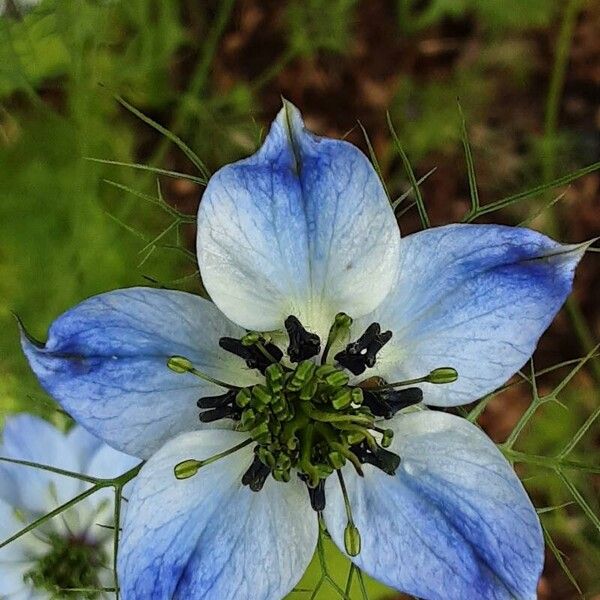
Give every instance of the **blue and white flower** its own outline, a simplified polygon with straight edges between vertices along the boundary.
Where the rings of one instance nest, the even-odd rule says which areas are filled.
[[[97,491],[64,512],[0,549],[0,598],[8,600],[38,600],[63,597],[61,589],[83,588],[96,589],[114,587],[113,562],[113,518],[114,494],[108,489]],[[0,457],[32,462],[98,478],[111,478],[121,475],[139,463],[138,459],[115,450],[94,437],[78,425],[65,435],[48,422],[30,415],[22,414],[7,419],[0,448]],[[37,468],[5,462],[0,462],[0,543],[30,524],[86,490],[90,484],[74,478]],[[115,594],[89,591],[76,596],[86,598],[109,598]]]
[[[218,171],[208,184],[198,212],[198,260],[204,283],[214,303],[186,293],[140,288],[114,291],[87,300],[55,320],[45,345],[23,335],[23,348],[43,386],[84,426],[119,450],[147,459],[130,495],[119,558],[121,588],[124,600],[249,598],[261,600],[283,597],[299,581],[314,552],[320,513],[336,544],[370,575],[398,589],[423,598],[534,598],[543,562],[543,539],[537,515],[514,471],[495,446],[475,425],[450,414],[428,410],[424,406],[448,407],[472,402],[500,386],[526,362],[571,289],[575,268],[586,246],[562,245],[532,230],[490,225],[450,225],[402,238],[378,176],[364,155],[349,143],[315,136],[306,131],[296,108],[285,102],[259,152]]]

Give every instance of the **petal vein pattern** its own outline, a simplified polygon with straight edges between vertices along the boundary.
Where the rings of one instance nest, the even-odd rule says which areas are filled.
[[[286,101],[263,145],[255,155],[223,168],[210,181],[201,203],[198,215],[198,259],[204,282],[214,301],[229,318],[247,328],[265,331],[278,328],[285,317],[293,313],[308,327],[323,336],[336,313],[342,311],[357,317],[373,310],[389,291],[398,261],[399,233],[389,202],[376,173],[364,155],[349,143],[315,136],[307,132],[297,109]]]

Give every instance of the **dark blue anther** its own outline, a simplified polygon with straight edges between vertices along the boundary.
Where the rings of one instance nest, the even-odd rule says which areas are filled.
[[[323,511],[326,505],[325,488],[325,479],[320,479],[316,487],[313,488],[308,485],[308,477],[304,474],[298,474],[298,476],[302,481],[306,483],[311,505],[314,511],[319,512]]]
[[[379,351],[392,337],[392,331],[381,332],[380,323],[372,323],[356,341],[347,345],[345,350],[335,355],[335,360],[341,365],[356,375],[362,374],[366,369],[374,366],[376,361],[376,356]]]
[[[396,454],[383,448],[379,448],[374,452],[364,444],[350,447],[351,451],[355,454],[361,463],[368,463],[378,468],[389,475],[394,475],[402,459]]]
[[[266,369],[273,362],[254,345],[245,346],[239,339],[227,337],[222,337],[219,341],[220,347],[227,351],[236,355],[245,360],[247,366],[252,369],[257,369],[264,374]],[[271,343],[265,342],[264,347],[271,356],[278,361],[283,357],[283,352],[275,345]]]
[[[200,413],[199,417],[201,422],[208,423],[216,421],[225,418],[239,419],[239,414],[237,408],[231,405],[225,405],[214,409],[205,411]]]
[[[296,363],[313,357],[319,354],[321,345],[319,336],[306,330],[295,316],[291,315],[285,320],[284,324],[289,336],[289,345],[287,351],[290,361]]]
[[[244,474],[242,478],[242,484],[250,487],[251,490],[258,493],[264,485],[267,478],[271,471],[271,469],[264,464],[262,462],[257,456],[255,456],[252,464]]]
[[[220,395],[214,396],[207,396],[200,398],[197,402],[198,408],[205,409],[216,408],[231,404],[235,402],[236,396],[239,390],[230,390],[225,393]]]
[[[398,390],[393,390],[371,391],[367,389],[363,389],[363,405],[368,407],[374,415],[388,419],[392,418],[398,411],[421,402],[423,398],[423,394],[422,389],[415,387]]]

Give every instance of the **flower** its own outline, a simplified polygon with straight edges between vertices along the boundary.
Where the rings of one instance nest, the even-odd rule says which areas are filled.
[[[114,586],[112,568],[113,546],[113,495],[109,489],[95,492],[54,518],[46,521],[33,530],[0,549],[0,597],[10,600],[56,598],[63,588],[98,588]],[[30,415],[23,414],[6,419],[0,454],[3,458],[23,460],[99,478],[108,478],[120,475],[138,464],[140,460],[112,449],[77,425],[66,435],[47,422]],[[81,493],[91,485],[80,480],[37,468],[0,461],[0,541],[6,540],[29,524]],[[78,597],[93,598],[109,597],[106,593],[91,591]]]
[[[455,406],[473,401],[499,387],[523,365],[570,292],[575,268],[587,246],[563,245],[529,229],[487,225],[449,225],[401,238],[384,189],[366,157],[350,143],[310,135],[296,108],[286,101],[258,153],[221,169],[211,178],[199,207],[197,254],[203,281],[214,303],[182,292],[141,288],[113,291],[87,300],[55,320],[44,345],[23,334],[23,348],[42,385],[82,424],[116,448],[148,460],[133,484],[118,559],[123,599],[219,598],[279,599],[294,587],[311,559],[317,541],[319,512],[336,544],[370,575],[400,590],[424,598],[533,598],[543,564],[543,541],[538,517],[518,478],[496,447],[477,427],[458,417],[423,408]]]

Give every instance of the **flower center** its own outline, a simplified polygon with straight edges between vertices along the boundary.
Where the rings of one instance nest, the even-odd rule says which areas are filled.
[[[98,571],[107,563],[108,556],[101,546],[79,537],[73,536],[64,537],[56,533],[50,533],[45,540],[50,547],[49,551],[36,562],[33,566],[23,577],[24,582],[32,585],[37,589],[46,591],[51,593],[53,598],[73,598],[73,592],[68,590],[87,590],[79,592],[80,597],[90,599],[99,598],[101,593]]]
[[[352,320],[342,312],[335,317],[322,355],[320,337],[306,330],[295,316],[289,316],[284,322],[289,340],[286,359],[282,350],[263,333],[250,332],[240,339],[220,338],[219,346],[244,360],[249,368],[258,369],[264,376],[264,382],[252,386],[240,387],[218,381],[196,370],[187,358],[176,356],[169,358],[168,367],[179,373],[192,373],[228,389],[224,394],[199,398],[200,420],[206,423],[226,418],[235,420],[237,430],[247,432],[248,440],[229,450],[203,461],[190,459],[176,465],[175,474],[180,480],[195,475],[200,467],[250,444],[254,445],[254,460],[242,478],[242,484],[256,492],[260,491],[269,476],[280,482],[289,482],[294,473],[306,484],[313,509],[321,512],[325,507],[325,481],[335,470],[339,479],[348,512],[347,552],[359,553],[360,537],[353,523],[341,469],[349,462],[361,477],[364,463],[372,465],[389,475],[394,475],[401,461],[399,456],[387,449],[392,442],[393,430],[379,428],[376,420],[391,418],[397,411],[422,401],[423,395],[419,387],[393,388],[426,381],[434,383],[451,382],[457,377],[453,369],[438,369],[423,377],[409,381],[389,384],[377,377],[351,384],[349,372],[358,376],[375,365],[378,351],[393,337],[390,331],[382,332],[379,323],[372,323],[356,341],[350,343],[330,361],[329,354],[333,346],[349,333]]]

